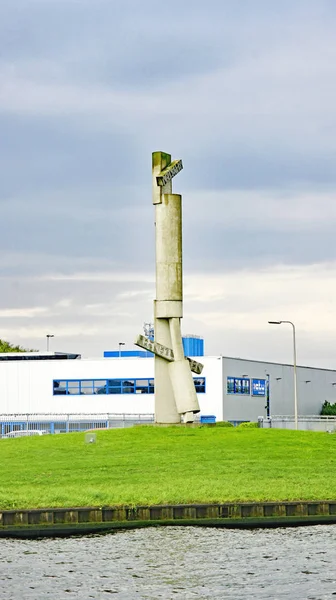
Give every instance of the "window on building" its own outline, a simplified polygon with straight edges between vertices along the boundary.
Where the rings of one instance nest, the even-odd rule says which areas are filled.
[[[102,385],[97,387],[95,393],[98,394],[105,394],[105,396],[108,392],[107,391],[107,382],[105,379],[103,382],[102,380]]]
[[[93,383],[93,394],[98,394],[103,387],[106,386],[106,380],[94,380]],[[106,389],[105,392],[106,394]]]
[[[227,394],[246,395],[250,395],[251,391],[250,380],[249,378],[243,378],[227,377]]]
[[[135,381],[135,393],[140,394],[146,394],[150,393],[149,390],[149,380],[147,379],[138,379],[136,380]]]
[[[67,384],[67,393],[73,395],[79,395],[80,393],[80,381],[78,380],[76,381],[68,381]]]
[[[234,385],[234,393],[237,394],[241,394],[242,392],[242,380],[238,378],[235,378]]]
[[[232,394],[235,393],[235,379],[231,377],[228,377],[227,380],[227,392],[228,394]]]
[[[194,382],[195,388],[197,393],[205,393],[205,378],[194,378]]]
[[[103,379],[95,380],[91,379],[75,380],[53,380],[53,395],[102,395],[139,394],[154,394],[154,379],[141,378],[137,379]],[[206,389],[206,379],[201,377],[194,377],[195,388],[197,393],[205,393]]]
[[[135,391],[135,381],[133,380],[123,380],[122,383],[122,393],[125,394],[134,393]]]
[[[80,380],[80,394],[83,395],[92,395],[93,391],[93,380]]]
[[[120,380],[113,380],[113,379],[107,381],[107,394],[121,394],[122,392],[122,381]]]
[[[65,395],[68,393],[67,390],[67,381],[55,380],[54,379],[53,386],[53,395]]]

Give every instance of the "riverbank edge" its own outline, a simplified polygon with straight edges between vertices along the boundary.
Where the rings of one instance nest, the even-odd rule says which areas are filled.
[[[168,505],[107,507],[48,508],[0,511],[0,537],[17,537],[26,538],[70,536],[111,531],[115,530],[153,526],[183,525],[237,528],[284,527],[292,526],[326,524],[336,523],[336,500],[322,501],[251,502],[237,503]]]

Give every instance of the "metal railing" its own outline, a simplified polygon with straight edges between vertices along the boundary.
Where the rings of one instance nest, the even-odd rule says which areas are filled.
[[[71,413],[66,414],[62,413],[22,413],[20,414],[0,414],[0,437],[18,437],[26,435],[43,434],[50,434],[76,432],[86,431],[94,429],[105,429],[130,427],[139,424],[149,424],[154,422],[154,414],[102,413],[97,414]]]
[[[304,415],[302,416],[298,416],[298,429],[312,431],[317,431],[336,432],[336,416],[326,415]],[[291,415],[276,415],[268,418],[260,417],[258,419],[259,427],[264,428],[293,429],[295,428],[295,417]]]

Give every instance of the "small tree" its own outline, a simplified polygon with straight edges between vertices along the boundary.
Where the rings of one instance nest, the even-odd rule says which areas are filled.
[[[0,339],[0,353],[21,352],[32,352],[35,350],[27,349],[26,349],[20,346],[16,346],[4,340]]]
[[[322,406],[321,413],[321,415],[336,416],[336,403],[332,404],[326,400]]]

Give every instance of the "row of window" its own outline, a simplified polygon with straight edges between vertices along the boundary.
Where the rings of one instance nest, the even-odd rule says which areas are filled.
[[[116,394],[154,394],[154,379],[144,379],[105,379],[95,380],[91,379],[79,380],[53,380],[53,395],[86,395],[101,394],[105,395]],[[205,393],[205,378],[194,378],[195,389],[197,393]]]
[[[227,377],[227,394],[247,395],[258,396],[265,396],[266,392],[266,380],[262,379],[237,378],[234,377]]]

